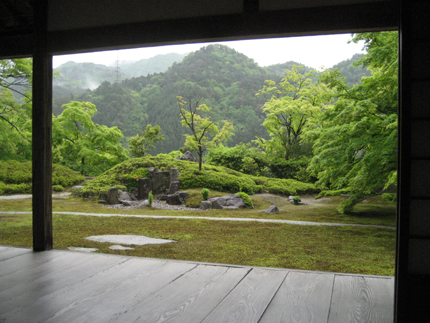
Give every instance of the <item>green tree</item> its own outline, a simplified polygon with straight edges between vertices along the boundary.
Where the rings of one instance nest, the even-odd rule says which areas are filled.
[[[87,102],[81,102],[73,101],[63,106],[63,112],[57,117],[53,119],[53,135],[54,157],[57,150],[60,155],[63,163],[73,169],[80,169],[81,173],[85,174],[94,173],[99,173],[108,169],[120,162],[128,158],[128,153],[126,149],[121,146],[120,140],[123,136],[122,132],[116,127],[108,127],[103,125],[95,124],[92,119],[97,110],[94,104]]]
[[[27,159],[31,158],[31,128],[32,77],[32,59],[13,59],[11,60],[1,60],[0,65],[0,159]]]
[[[312,81],[317,73],[314,69],[305,73],[302,66],[293,66],[291,70],[286,70],[284,78],[277,84],[273,81],[269,80],[264,83],[266,84],[257,94],[256,96],[265,95],[270,97],[263,107],[263,111],[266,116],[263,124],[272,139],[266,140],[262,138],[257,138],[256,142],[269,153],[272,157],[277,158],[281,156],[286,160],[298,158],[303,153],[302,136],[306,129],[315,127],[318,120],[318,116],[321,112],[323,108],[328,109],[326,102],[330,91],[325,84],[317,83]]]
[[[223,120],[224,125],[220,130],[214,122],[210,121],[210,117],[203,117],[198,114],[200,112],[208,112],[212,109],[205,104],[200,104],[201,98],[197,99],[191,96],[186,99],[189,101],[185,101],[183,97],[177,95],[177,100],[180,110],[181,120],[183,127],[188,127],[192,133],[191,135],[185,135],[186,139],[185,144],[193,148],[198,153],[199,159],[199,171],[201,171],[203,155],[206,150],[215,147],[219,143],[227,141],[228,138],[233,135],[232,131],[233,127],[232,123],[225,120]]]
[[[148,124],[144,132],[142,132],[142,135],[136,134],[136,136],[127,139],[129,144],[130,153],[132,157],[142,157],[149,153],[151,150],[155,149],[154,144],[160,141],[164,140],[164,135],[160,134],[161,130],[160,126],[153,126],[150,124]]]
[[[348,189],[352,194],[351,198],[340,205],[339,212],[346,213],[351,211],[353,206],[369,195],[379,194],[382,190],[396,185],[397,169],[397,108],[398,104],[397,49],[397,32],[379,32],[375,33],[358,34],[353,37],[352,42],[364,41],[367,54],[356,63],[365,65],[373,75],[369,77],[363,77],[361,83],[350,88],[337,70],[325,72],[321,78],[335,93],[337,100],[333,108],[325,110],[320,119],[320,126],[308,133],[310,140],[314,141],[313,151],[314,155],[309,168],[318,178],[318,183],[322,188],[341,189]]]

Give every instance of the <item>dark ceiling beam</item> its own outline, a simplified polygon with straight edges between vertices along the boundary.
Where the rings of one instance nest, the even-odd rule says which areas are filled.
[[[360,32],[398,29],[398,13],[397,6],[390,1],[383,2],[327,7],[298,9],[283,11],[263,12],[234,15],[230,15],[149,22],[66,31],[51,32],[49,36],[50,41],[48,50],[53,54],[57,54],[134,47],[193,42],[238,39],[311,35],[337,33]]]
[[[26,17],[25,18],[25,14],[19,11],[14,4],[9,1],[11,0],[3,0],[3,5],[6,10],[7,10],[17,23],[18,26],[23,26],[25,27],[29,25],[30,24],[30,20]]]
[[[267,12],[255,12],[255,1],[250,1],[248,13],[237,15],[228,15],[161,21],[157,21],[114,26],[108,26],[76,30],[48,32],[48,51],[53,54],[63,54],[102,50],[185,43],[208,41],[278,37],[373,31],[380,30],[393,30],[398,28],[398,10],[397,1],[388,1],[361,4]],[[31,56],[33,45],[31,35],[21,35],[6,37],[0,35],[0,58],[6,58],[14,56]]]

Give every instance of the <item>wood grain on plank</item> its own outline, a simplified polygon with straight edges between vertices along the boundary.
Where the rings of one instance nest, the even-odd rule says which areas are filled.
[[[33,319],[38,322],[105,322],[116,313],[116,308],[126,308],[138,299],[143,299],[163,285],[160,273],[167,273],[168,282],[195,265],[185,264],[176,266],[170,265],[171,269],[164,270],[168,261],[127,258],[126,261],[83,280],[79,280],[75,283],[49,294],[45,295],[26,306],[25,313],[19,308],[12,312],[8,311],[6,315],[17,322],[24,319],[31,313]],[[42,313],[38,310],[44,308],[44,304],[50,304]],[[154,286],[151,289],[150,282]]]
[[[117,268],[106,273],[99,274],[76,286],[72,286],[63,290],[58,293],[66,302],[59,303],[54,299],[57,309],[56,314],[43,322],[66,322],[70,323],[77,322],[81,323],[90,322],[107,322],[113,319],[120,318],[123,313],[127,312],[146,303],[146,300],[164,286],[170,283],[197,265],[189,263],[177,263],[154,259],[136,258],[132,258]],[[66,300],[70,300],[69,304]],[[118,322],[122,322],[121,318]]]
[[[72,284],[78,284],[83,280],[127,260],[129,258],[116,256],[100,255],[92,255],[63,251],[67,254],[58,261],[54,261],[46,263],[33,269],[31,267],[26,270],[19,271],[4,283],[2,279],[0,284],[10,284],[12,281],[14,285],[5,290],[0,290],[0,313],[4,313],[18,308],[25,309],[36,300]]]
[[[25,254],[34,252],[30,249],[24,248],[2,247],[0,254],[0,263],[5,260],[19,256]]]
[[[213,309],[238,283],[249,271],[249,268],[231,268],[224,266],[200,265],[173,282],[167,285],[140,304],[117,318],[117,322],[143,322],[147,323],[178,322],[201,322]]]
[[[394,278],[384,278],[349,275],[335,275],[335,279],[331,306],[328,323],[343,323],[347,322],[356,323],[361,322],[366,323],[370,322],[375,323],[382,323],[393,322],[394,302]]]
[[[322,273],[314,273],[290,271],[274,298],[267,309],[259,323],[313,323],[326,323],[328,316],[333,286],[334,274]]]
[[[215,322],[249,323],[258,322],[265,310],[286,276],[287,271],[281,271],[258,268],[254,268],[232,291],[203,321],[204,323]]]

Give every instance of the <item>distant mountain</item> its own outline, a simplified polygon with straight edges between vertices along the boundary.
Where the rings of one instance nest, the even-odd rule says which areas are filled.
[[[96,105],[98,112],[93,118],[94,122],[111,127],[116,126],[128,137],[142,133],[148,124],[159,125],[165,137],[164,141],[157,143],[157,148],[153,153],[167,153],[173,150],[177,150],[184,145],[184,135],[189,130],[181,126],[176,96],[183,96],[187,101],[189,97],[202,99],[200,101],[213,109],[204,116],[210,116],[215,123],[226,119],[234,124],[234,136],[229,139],[228,146],[233,146],[241,142],[248,143],[256,137],[269,138],[266,129],[262,126],[265,116],[261,109],[265,102],[265,97],[255,95],[264,85],[265,80],[280,81],[284,75],[285,69],[291,69],[293,65],[303,65],[292,61],[263,68],[246,56],[224,45],[212,44],[189,54],[179,62],[175,62],[163,72],[155,73],[148,73],[143,76],[124,78],[118,83],[113,82],[114,69],[105,67],[109,76],[108,80],[103,82],[95,90],[87,90],[82,93],[56,99],[53,103],[54,114],[61,114],[61,105],[71,100],[90,101]],[[367,71],[350,65],[361,57],[355,57],[338,65],[342,73],[364,73]],[[86,72],[71,63],[69,69],[76,72],[82,79]],[[136,64],[147,65],[149,60],[142,60],[131,65],[138,69]],[[154,58],[153,63],[160,59],[166,58],[166,54]],[[96,74],[95,63],[91,67]],[[97,73],[102,76],[102,67]],[[125,73],[124,64],[120,71]],[[306,65],[305,71],[311,70]]]
[[[99,64],[89,63],[77,63],[70,61],[54,69],[54,73],[58,73],[58,75],[54,74],[53,87],[53,95],[54,99],[60,97],[68,96],[72,94],[82,93],[88,89],[92,90],[98,87],[102,82],[107,81],[113,83],[116,81],[116,72],[114,68]],[[119,74],[121,80],[128,77],[123,74]]]
[[[285,77],[284,71],[288,69],[289,70],[291,70],[294,65],[299,66],[303,66],[305,72],[308,72],[313,69],[303,64],[293,61],[287,61],[289,62],[278,64],[270,65],[265,67],[265,68],[269,73],[277,75],[281,77]]]
[[[170,54],[157,55],[148,59],[143,59],[136,62],[132,62],[120,64],[120,71],[125,74],[129,77],[134,77],[145,76],[149,74],[164,72],[171,66],[176,62],[181,62],[182,60],[187,54],[169,53]]]
[[[355,54],[352,58],[343,61],[333,66],[330,70],[337,68],[345,78],[348,85],[351,86],[355,84],[360,83],[362,77],[365,76],[367,77],[372,75],[368,69],[361,66],[353,66],[353,64],[363,58],[365,54]]]

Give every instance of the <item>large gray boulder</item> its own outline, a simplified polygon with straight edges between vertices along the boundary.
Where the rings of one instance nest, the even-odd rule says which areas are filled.
[[[180,196],[179,194],[174,194],[172,195],[167,195],[166,203],[170,205],[180,205],[184,203],[184,202]]]
[[[182,156],[180,159],[182,160],[186,160],[195,162],[195,158],[194,157],[190,151],[186,151]]]
[[[205,210],[213,208],[212,207],[212,202],[208,200],[204,200],[206,201],[201,201],[200,205],[200,209],[201,209]]]
[[[247,206],[241,196],[234,194],[233,194],[225,196],[221,197],[216,197],[208,199],[212,204],[212,208],[217,209],[225,209],[223,208],[234,209],[243,208]]]
[[[119,204],[119,193],[118,189],[114,187],[110,187],[108,190],[107,196],[106,200],[109,205]]]
[[[140,200],[144,200],[148,199],[149,192],[152,190],[152,184],[150,179],[148,178],[139,178],[138,183],[138,190],[137,199]]]
[[[266,213],[270,213],[279,212],[279,210],[276,205],[273,205],[269,207],[265,212]]]

